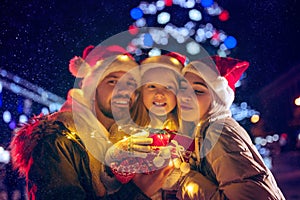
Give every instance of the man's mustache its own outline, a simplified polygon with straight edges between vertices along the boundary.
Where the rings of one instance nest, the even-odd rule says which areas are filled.
[[[114,99],[125,98],[130,99],[130,95],[126,94],[125,95],[121,94],[117,94],[113,96],[112,99]]]

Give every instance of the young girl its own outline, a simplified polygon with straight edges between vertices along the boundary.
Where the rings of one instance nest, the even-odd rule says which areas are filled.
[[[133,107],[131,118],[133,119],[126,119],[118,122],[110,129],[110,140],[114,143],[125,137],[129,136],[131,131],[128,129],[139,128],[144,128],[165,129],[178,131],[177,101],[176,96],[178,88],[178,84],[180,72],[184,65],[177,59],[171,56],[165,55],[160,56],[150,57],[141,62],[140,68],[141,78],[141,86],[139,89],[139,95]],[[134,123],[127,123],[130,121]]]
[[[110,132],[110,140],[114,143],[124,138],[128,138],[132,134],[134,129],[140,130],[146,128],[161,129],[178,130],[177,101],[176,95],[177,95],[180,72],[184,65],[175,57],[178,54],[171,56],[165,55],[150,57],[141,62],[140,68],[141,76],[141,86],[139,89],[139,95],[133,107],[132,115],[132,119],[127,119],[120,121],[113,126]],[[162,199],[162,191],[158,191],[155,195],[151,196],[151,199],[156,200]],[[170,176],[179,177],[180,173],[174,174]]]
[[[163,55],[161,56],[151,57],[144,60],[141,64],[141,92],[136,105],[133,115],[133,119],[137,125],[144,127],[158,128],[159,129],[167,128],[171,130],[178,130],[177,109],[177,105],[176,96],[178,87],[178,83],[179,79],[178,76],[183,65],[176,59],[172,57]]]
[[[253,144],[248,134],[231,116],[230,107],[234,99],[234,85],[239,79],[242,74],[247,68],[249,64],[235,59],[217,57],[213,57],[215,63],[210,60],[202,61],[193,61],[182,71],[185,78],[180,84],[180,90],[178,95],[183,127],[186,133],[195,137],[195,154],[191,160],[192,170],[183,178],[180,181],[177,197],[184,199],[263,199],[285,199],[277,185],[273,176],[269,169],[265,165],[260,155]]]

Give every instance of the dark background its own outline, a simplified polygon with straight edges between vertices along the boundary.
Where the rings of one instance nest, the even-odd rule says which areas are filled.
[[[248,118],[240,122],[252,136],[263,136],[276,134],[287,136],[287,140],[281,140],[276,143],[270,143],[267,147],[271,153],[261,153],[263,157],[273,157],[273,172],[278,181],[278,184],[288,199],[300,199],[299,188],[299,151],[282,151],[300,149],[300,140],[296,139],[300,131],[300,107],[295,107],[293,100],[300,95],[300,1],[294,0],[215,0],[219,5],[230,12],[230,20],[221,23],[217,18],[205,16],[206,23],[210,22],[217,28],[236,38],[238,42],[237,47],[233,49],[230,56],[249,61],[250,65],[242,85],[236,91],[236,104],[246,101],[250,107],[260,112],[261,120],[256,124],[251,124]],[[35,1],[1,0],[0,5],[0,69],[4,69],[24,79],[64,98],[68,90],[73,87],[74,79],[68,70],[69,60],[76,55],[81,56],[83,48],[91,44],[96,45],[114,35],[127,30],[134,21],[130,16],[130,10],[139,5],[140,1],[136,0],[88,0],[66,1],[52,0]],[[2,118],[3,112],[9,109],[15,121],[22,112],[22,108],[25,98],[3,87],[0,97],[0,146],[5,146],[9,144],[12,131]],[[169,10],[177,23],[183,22],[186,10],[174,5]],[[8,187],[12,190],[15,186],[24,187],[24,179],[18,180],[15,173],[8,173],[10,183]],[[39,114],[43,106],[33,101],[30,114]],[[279,151],[283,153],[276,157]]]
[[[68,71],[69,60],[76,55],[81,56],[83,48],[91,44],[96,45],[109,37],[126,30],[134,21],[130,16],[130,10],[140,4],[138,0],[128,0],[118,1],[114,0],[94,1],[87,0],[69,1],[14,1],[6,0],[0,2],[0,53],[1,59],[0,68],[5,69],[47,90],[65,98],[68,90],[73,87],[74,79]],[[300,95],[299,78],[298,78],[300,60],[299,51],[300,23],[299,16],[300,2],[295,0],[274,0],[270,1],[256,0],[220,0],[216,2],[230,13],[230,19],[225,22],[221,22],[215,18],[206,18],[207,22],[211,22],[217,28],[223,30],[228,34],[235,36],[238,42],[237,46],[229,56],[250,61],[250,66],[246,73],[247,77],[243,82],[242,86],[236,90],[236,103],[247,101],[251,107],[260,112],[264,126],[262,131],[293,134],[300,125],[291,126],[289,121],[293,120],[294,108],[293,99]],[[1,109],[1,114],[4,110],[17,108],[20,97],[2,89],[2,95],[3,101]],[[171,9],[177,19],[181,21],[186,10],[174,5]],[[282,81],[275,81],[289,73],[288,77]],[[294,73],[288,72],[294,68]],[[38,109],[32,112],[38,114]],[[290,80],[292,84],[287,84]]]

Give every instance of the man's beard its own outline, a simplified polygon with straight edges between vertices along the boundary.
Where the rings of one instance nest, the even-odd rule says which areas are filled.
[[[110,108],[106,108],[100,105],[99,106],[100,111],[102,112],[105,117],[112,119],[115,121],[117,121],[123,119],[131,118],[131,116],[130,114],[132,110],[131,106],[131,102],[129,106],[129,107],[120,108],[120,107],[115,106],[110,103],[111,107]]]
[[[112,119],[114,118],[112,113],[111,110],[110,110],[103,108],[100,107],[100,111],[102,112],[104,116]]]
[[[128,116],[129,110],[128,112],[128,108],[113,108],[109,109],[101,108],[100,109],[104,116],[108,117],[109,118],[114,120],[115,121],[127,118],[127,117],[130,117],[130,115]],[[112,111],[113,109],[114,111],[114,112]]]

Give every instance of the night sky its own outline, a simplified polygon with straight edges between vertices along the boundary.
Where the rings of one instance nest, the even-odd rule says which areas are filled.
[[[89,0],[67,1],[15,1],[5,0],[0,3],[0,44],[1,68],[9,71],[64,98],[68,90],[73,87],[74,78],[70,74],[68,70],[69,60],[76,55],[81,56],[83,48],[91,44],[96,45],[109,37],[126,30],[134,21],[130,16],[130,10],[139,5],[140,1],[134,0],[118,1],[114,0],[94,1]],[[250,61],[250,66],[247,72],[247,83],[237,90],[237,99],[246,99],[255,106],[255,100],[257,92],[292,67],[300,63],[299,49],[300,25],[297,17],[300,7],[298,0],[274,0],[270,1],[254,0],[241,0],[235,1],[221,0],[216,2],[230,13],[230,20],[222,22],[211,19],[211,21],[216,27],[237,38],[238,44],[230,56]],[[175,11],[180,21],[181,10]]]

